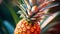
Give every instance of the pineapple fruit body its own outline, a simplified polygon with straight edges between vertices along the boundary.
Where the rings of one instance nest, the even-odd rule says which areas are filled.
[[[22,19],[22,20],[17,23],[19,24],[17,24],[15,29],[14,34],[40,34],[40,26],[38,22],[34,23],[35,24],[28,23],[28,21],[24,19]]]

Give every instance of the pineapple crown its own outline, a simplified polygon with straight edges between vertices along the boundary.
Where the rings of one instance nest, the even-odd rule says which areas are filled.
[[[34,20],[32,21],[36,20],[40,20],[41,17],[44,13],[45,15],[44,10],[54,7],[59,5],[56,3],[54,3],[52,2],[56,0],[22,0],[23,4],[20,4],[22,3],[16,0],[16,5],[22,10],[20,12],[22,16],[23,17],[30,21],[30,20]]]

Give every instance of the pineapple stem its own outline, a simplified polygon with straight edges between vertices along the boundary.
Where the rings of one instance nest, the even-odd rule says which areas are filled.
[[[22,4],[17,1],[18,5],[20,5],[24,10],[25,11],[26,11]]]
[[[53,2],[53,0],[48,0],[50,1],[46,1],[40,5],[39,4],[39,9],[41,9],[45,7]]]
[[[28,9],[31,9],[31,7],[27,0],[24,0],[25,4],[26,4]]]
[[[51,3],[50,1],[47,1],[39,5],[39,8],[42,8]]]
[[[22,11],[21,12],[24,16],[23,16],[25,19],[29,21],[29,18],[28,20],[27,15],[25,15],[24,10],[20,7],[19,7]]]
[[[27,12],[29,16],[30,14],[31,10],[30,12],[31,9],[31,5],[27,2],[29,1],[25,0],[24,1],[27,6]]]
[[[43,10],[51,8],[59,5],[60,4],[54,4],[56,3],[49,5],[41,9],[40,11],[44,11]]]
[[[38,11],[31,16],[30,17],[29,19],[34,17],[36,15],[38,15],[36,14],[40,12],[41,11],[45,11],[43,10],[47,9],[60,5],[58,4],[54,4],[56,5],[52,5],[48,7],[46,6],[40,9],[38,9]]]
[[[22,5],[22,4],[17,1],[18,4],[16,5],[22,10],[21,13],[25,16],[23,16],[25,19],[29,21],[28,17],[27,19],[28,16],[25,9]]]

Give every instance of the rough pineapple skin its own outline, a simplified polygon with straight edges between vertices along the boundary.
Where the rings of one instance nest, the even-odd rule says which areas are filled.
[[[39,26],[38,22],[34,23],[34,25],[33,25],[29,23],[24,19],[22,19],[22,20],[17,23],[19,24],[17,24],[15,29],[14,34],[40,34],[40,24]]]

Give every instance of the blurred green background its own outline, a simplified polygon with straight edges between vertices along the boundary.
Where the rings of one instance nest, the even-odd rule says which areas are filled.
[[[2,3],[1,0],[0,1],[0,34],[13,34],[14,32],[14,28],[15,30],[16,25],[21,18],[19,18],[19,14],[17,14],[17,11],[20,9],[18,7],[13,5],[11,2],[13,0],[2,0]],[[60,5],[54,8],[51,8],[50,13],[56,12],[59,11],[60,11]],[[48,33],[52,34],[54,33],[48,32],[46,28],[50,26],[49,25],[47,26],[42,30],[42,34],[47,33],[45,34],[50,34]],[[50,23],[54,22],[60,22],[60,14],[59,15]],[[59,25],[56,27],[58,28],[58,32],[60,32],[59,30],[60,30],[58,27],[60,27],[60,25],[60,23],[58,23]],[[57,2],[59,3],[59,0],[54,1]],[[56,28],[55,25],[54,28]],[[21,1],[22,0],[20,0],[20,1]],[[52,11],[53,11],[54,12],[52,12]],[[55,34],[56,34],[56,33],[55,32]],[[58,33],[58,34],[59,34],[60,33]]]
[[[14,29],[16,25],[19,20],[17,13],[17,11],[20,9],[17,7],[12,5],[11,0],[0,0],[1,1],[0,6],[0,34],[13,34],[14,30]]]

